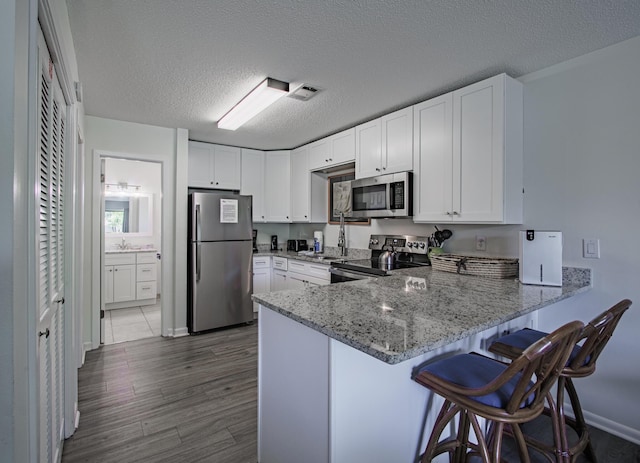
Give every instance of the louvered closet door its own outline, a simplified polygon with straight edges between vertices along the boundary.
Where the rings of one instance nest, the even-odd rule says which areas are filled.
[[[39,350],[39,376],[40,406],[39,412],[40,434],[40,462],[59,461],[62,448],[64,416],[64,309],[64,223],[65,206],[64,201],[64,179],[66,140],[66,120],[67,108],[43,37],[40,31],[38,46],[39,57],[38,128],[37,154],[38,158],[37,186],[39,227],[37,244],[39,263]]]

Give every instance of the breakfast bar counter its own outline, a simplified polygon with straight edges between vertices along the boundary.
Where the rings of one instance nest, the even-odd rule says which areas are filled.
[[[260,305],[259,326],[259,457],[260,463],[305,461],[332,462],[414,462],[422,450],[434,419],[430,410],[438,410],[439,398],[411,380],[412,371],[427,362],[456,351],[483,351],[498,334],[527,326],[536,327],[536,311],[590,289],[590,270],[564,268],[562,287],[524,286],[516,280],[497,280],[432,271],[431,267],[396,271],[390,276],[312,288],[253,295]]]

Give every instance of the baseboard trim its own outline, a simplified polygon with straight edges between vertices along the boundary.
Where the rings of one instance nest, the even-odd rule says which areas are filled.
[[[640,430],[634,429],[625,425],[616,422],[604,417],[595,414],[583,409],[583,414],[585,419],[588,424],[615,436],[619,437],[636,445],[640,445]],[[570,404],[565,403],[565,414],[574,418],[574,414]]]
[[[188,328],[186,327],[181,327],[183,328],[178,328],[171,331],[173,331],[172,334],[170,329],[169,337],[170,336],[175,337],[179,337],[186,336],[190,333],[188,333]]]
[[[86,341],[83,345],[82,361],[82,365],[84,365],[86,356],[86,352],[89,351],[93,350],[93,345],[91,341],[87,342]]]

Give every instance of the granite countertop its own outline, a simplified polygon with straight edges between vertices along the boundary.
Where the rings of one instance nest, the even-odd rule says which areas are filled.
[[[105,249],[105,254],[126,253],[150,252],[155,252],[159,251],[155,248],[144,248],[140,247],[142,248],[136,248],[118,249],[120,248]]]
[[[296,290],[288,290],[254,295],[253,299],[264,306],[389,364],[395,364],[415,357],[590,289],[591,271],[587,269],[563,268],[563,287],[522,285],[515,279],[493,279],[435,271],[428,267],[397,271],[391,276]]]
[[[366,249],[349,249],[347,256],[340,256],[338,247],[326,247],[324,253],[318,254],[311,256],[300,255],[294,251],[269,251],[261,250],[253,253],[253,257],[274,256],[303,261],[329,265],[333,262],[338,261],[343,261],[364,259],[368,259],[370,256],[370,250]]]

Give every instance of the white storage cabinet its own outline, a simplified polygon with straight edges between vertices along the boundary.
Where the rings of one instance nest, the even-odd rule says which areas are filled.
[[[241,181],[240,194],[252,196],[252,217],[254,223],[262,223],[266,222],[265,204],[264,200],[265,196],[265,152],[256,150],[241,149]]]
[[[253,294],[266,293],[271,291],[271,256],[253,256]],[[257,313],[259,304],[254,301],[253,306],[253,311]]]
[[[523,104],[522,83],[502,74],[414,106],[414,221],[444,223],[448,222],[469,223],[523,223]]]
[[[265,153],[265,202],[266,222],[272,222],[286,223],[291,222],[291,151],[274,151]]]
[[[328,211],[327,204],[327,182],[326,178],[314,172],[310,172],[309,165],[310,150],[308,146],[304,146],[291,152],[291,217],[293,222],[312,223],[326,223]]]
[[[106,309],[113,309],[155,304],[157,293],[157,264],[156,251],[144,252],[111,253],[105,254],[104,263],[104,300]]]
[[[346,130],[317,141],[307,145],[309,149],[309,169],[312,171],[322,170],[354,162],[355,160],[355,128],[351,128]]]
[[[320,286],[330,284],[330,279],[329,266],[305,261],[300,261],[293,259],[288,259],[288,287],[292,289],[308,288],[314,286]]]
[[[288,283],[288,277],[287,273],[288,263],[288,259],[282,257],[274,256],[272,258],[271,290],[272,291],[277,291],[287,289],[289,288]]]
[[[409,171],[413,170],[413,107],[408,107],[356,127],[356,178],[365,178],[383,174]]]
[[[188,163],[188,187],[219,189],[234,190],[239,190],[241,186],[241,152],[240,148],[192,141],[189,142]]]

